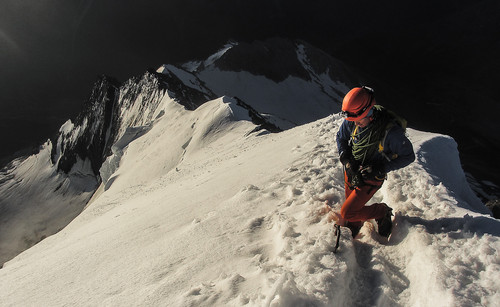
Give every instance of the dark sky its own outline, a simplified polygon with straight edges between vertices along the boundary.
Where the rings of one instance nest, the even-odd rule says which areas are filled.
[[[422,128],[452,134],[461,123],[458,119],[464,114],[484,117],[500,113],[498,93],[500,37],[500,0],[387,1],[359,0],[348,1],[330,0],[147,0],[143,1],[121,0],[0,0],[0,159],[16,150],[46,139],[67,119],[74,118],[87,98],[98,75],[105,74],[122,81],[165,63],[178,63],[207,57],[230,39],[244,41],[279,36],[303,39],[371,76],[379,82],[380,95],[388,101],[402,99],[414,109],[406,115],[414,122],[428,115],[427,126]],[[482,130],[497,129],[492,124],[496,116],[486,120]],[[478,101],[488,103],[490,108],[476,108]],[[448,110],[459,110],[452,115]]]
[[[205,57],[219,48],[229,39],[244,39],[249,40],[288,34],[293,38],[304,22],[304,18],[298,18],[297,9],[308,1],[289,2],[288,7],[282,8],[283,1],[255,0],[250,1],[166,0],[140,1],[120,0],[78,1],[56,0],[0,0],[0,137],[2,144],[0,156],[30,144],[35,140],[44,140],[67,119],[74,117],[89,94],[97,75],[106,74],[124,80],[165,63],[174,63]]]

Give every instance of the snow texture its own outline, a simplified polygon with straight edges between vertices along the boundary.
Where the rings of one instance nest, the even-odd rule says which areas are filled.
[[[60,232],[43,240],[4,265],[0,272],[0,301],[2,306],[60,306],[64,305],[109,306],[498,306],[500,285],[499,222],[488,215],[465,181],[455,142],[450,137],[407,129],[418,159],[406,168],[390,173],[384,186],[375,194],[373,202],[385,202],[395,209],[394,234],[387,240],[378,236],[373,223],[366,222],[357,239],[352,241],[348,230],[342,229],[341,245],[337,253],[332,253],[335,238],[325,203],[329,202],[338,211],[344,199],[343,176],[335,144],[335,134],[343,119],[335,115],[276,134],[251,133],[255,126],[232,98],[224,97],[208,102],[190,112],[165,94],[158,106],[156,119],[149,126],[126,131],[114,149],[120,160],[107,173],[107,180],[94,196],[85,210]],[[34,160],[26,168],[37,166]]]

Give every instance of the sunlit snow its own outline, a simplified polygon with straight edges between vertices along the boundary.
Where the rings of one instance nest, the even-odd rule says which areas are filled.
[[[495,306],[500,300],[499,222],[490,217],[468,186],[460,166],[455,142],[450,137],[407,129],[418,159],[406,168],[390,173],[386,182],[372,201],[388,203],[396,212],[393,234],[387,242],[379,237],[372,223],[366,222],[358,239],[353,241],[348,230],[343,229],[339,251],[332,253],[334,242],[333,226],[324,210],[328,201],[338,210],[344,199],[343,176],[335,143],[335,134],[342,120],[335,114],[323,119],[276,134],[252,132],[255,127],[230,97],[223,97],[206,103],[194,111],[188,111],[165,94],[157,110],[158,118],[151,121],[151,125],[129,130],[113,152],[119,156],[106,171],[108,178],[82,213],[60,232],[47,238],[5,264],[0,271],[0,301],[2,306],[110,305],[115,306],[382,306]]]

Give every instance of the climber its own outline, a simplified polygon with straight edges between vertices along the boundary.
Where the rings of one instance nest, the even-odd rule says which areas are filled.
[[[412,144],[406,136],[406,121],[393,112],[381,106],[376,104],[373,89],[364,86],[354,88],[347,93],[343,100],[342,109],[342,114],[345,118],[337,133],[336,138],[340,161],[344,167],[345,193],[346,199],[341,208],[339,225],[350,228],[354,239],[365,221],[373,219],[377,222],[378,231],[381,236],[388,237],[392,230],[392,209],[386,203],[375,203],[366,207],[365,205],[382,185],[388,172],[402,168],[414,161],[415,157]]]

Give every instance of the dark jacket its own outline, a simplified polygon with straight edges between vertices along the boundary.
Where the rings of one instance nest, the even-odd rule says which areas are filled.
[[[373,165],[382,165],[386,173],[395,170],[405,167],[415,160],[415,156],[412,144],[406,136],[403,128],[396,124],[395,124],[388,132],[383,145],[383,154],[377,150],[375,154],[363,162],[364,166]],[[351,151],[350,141],[352,132],[355,128],[355,122],[344,120],[337,133],[336,139],[339,155],[346,151],[350,153]],[[370,125],[364,128],[358,128],[358,132],[361,133],[365,129],[369,129]]]

